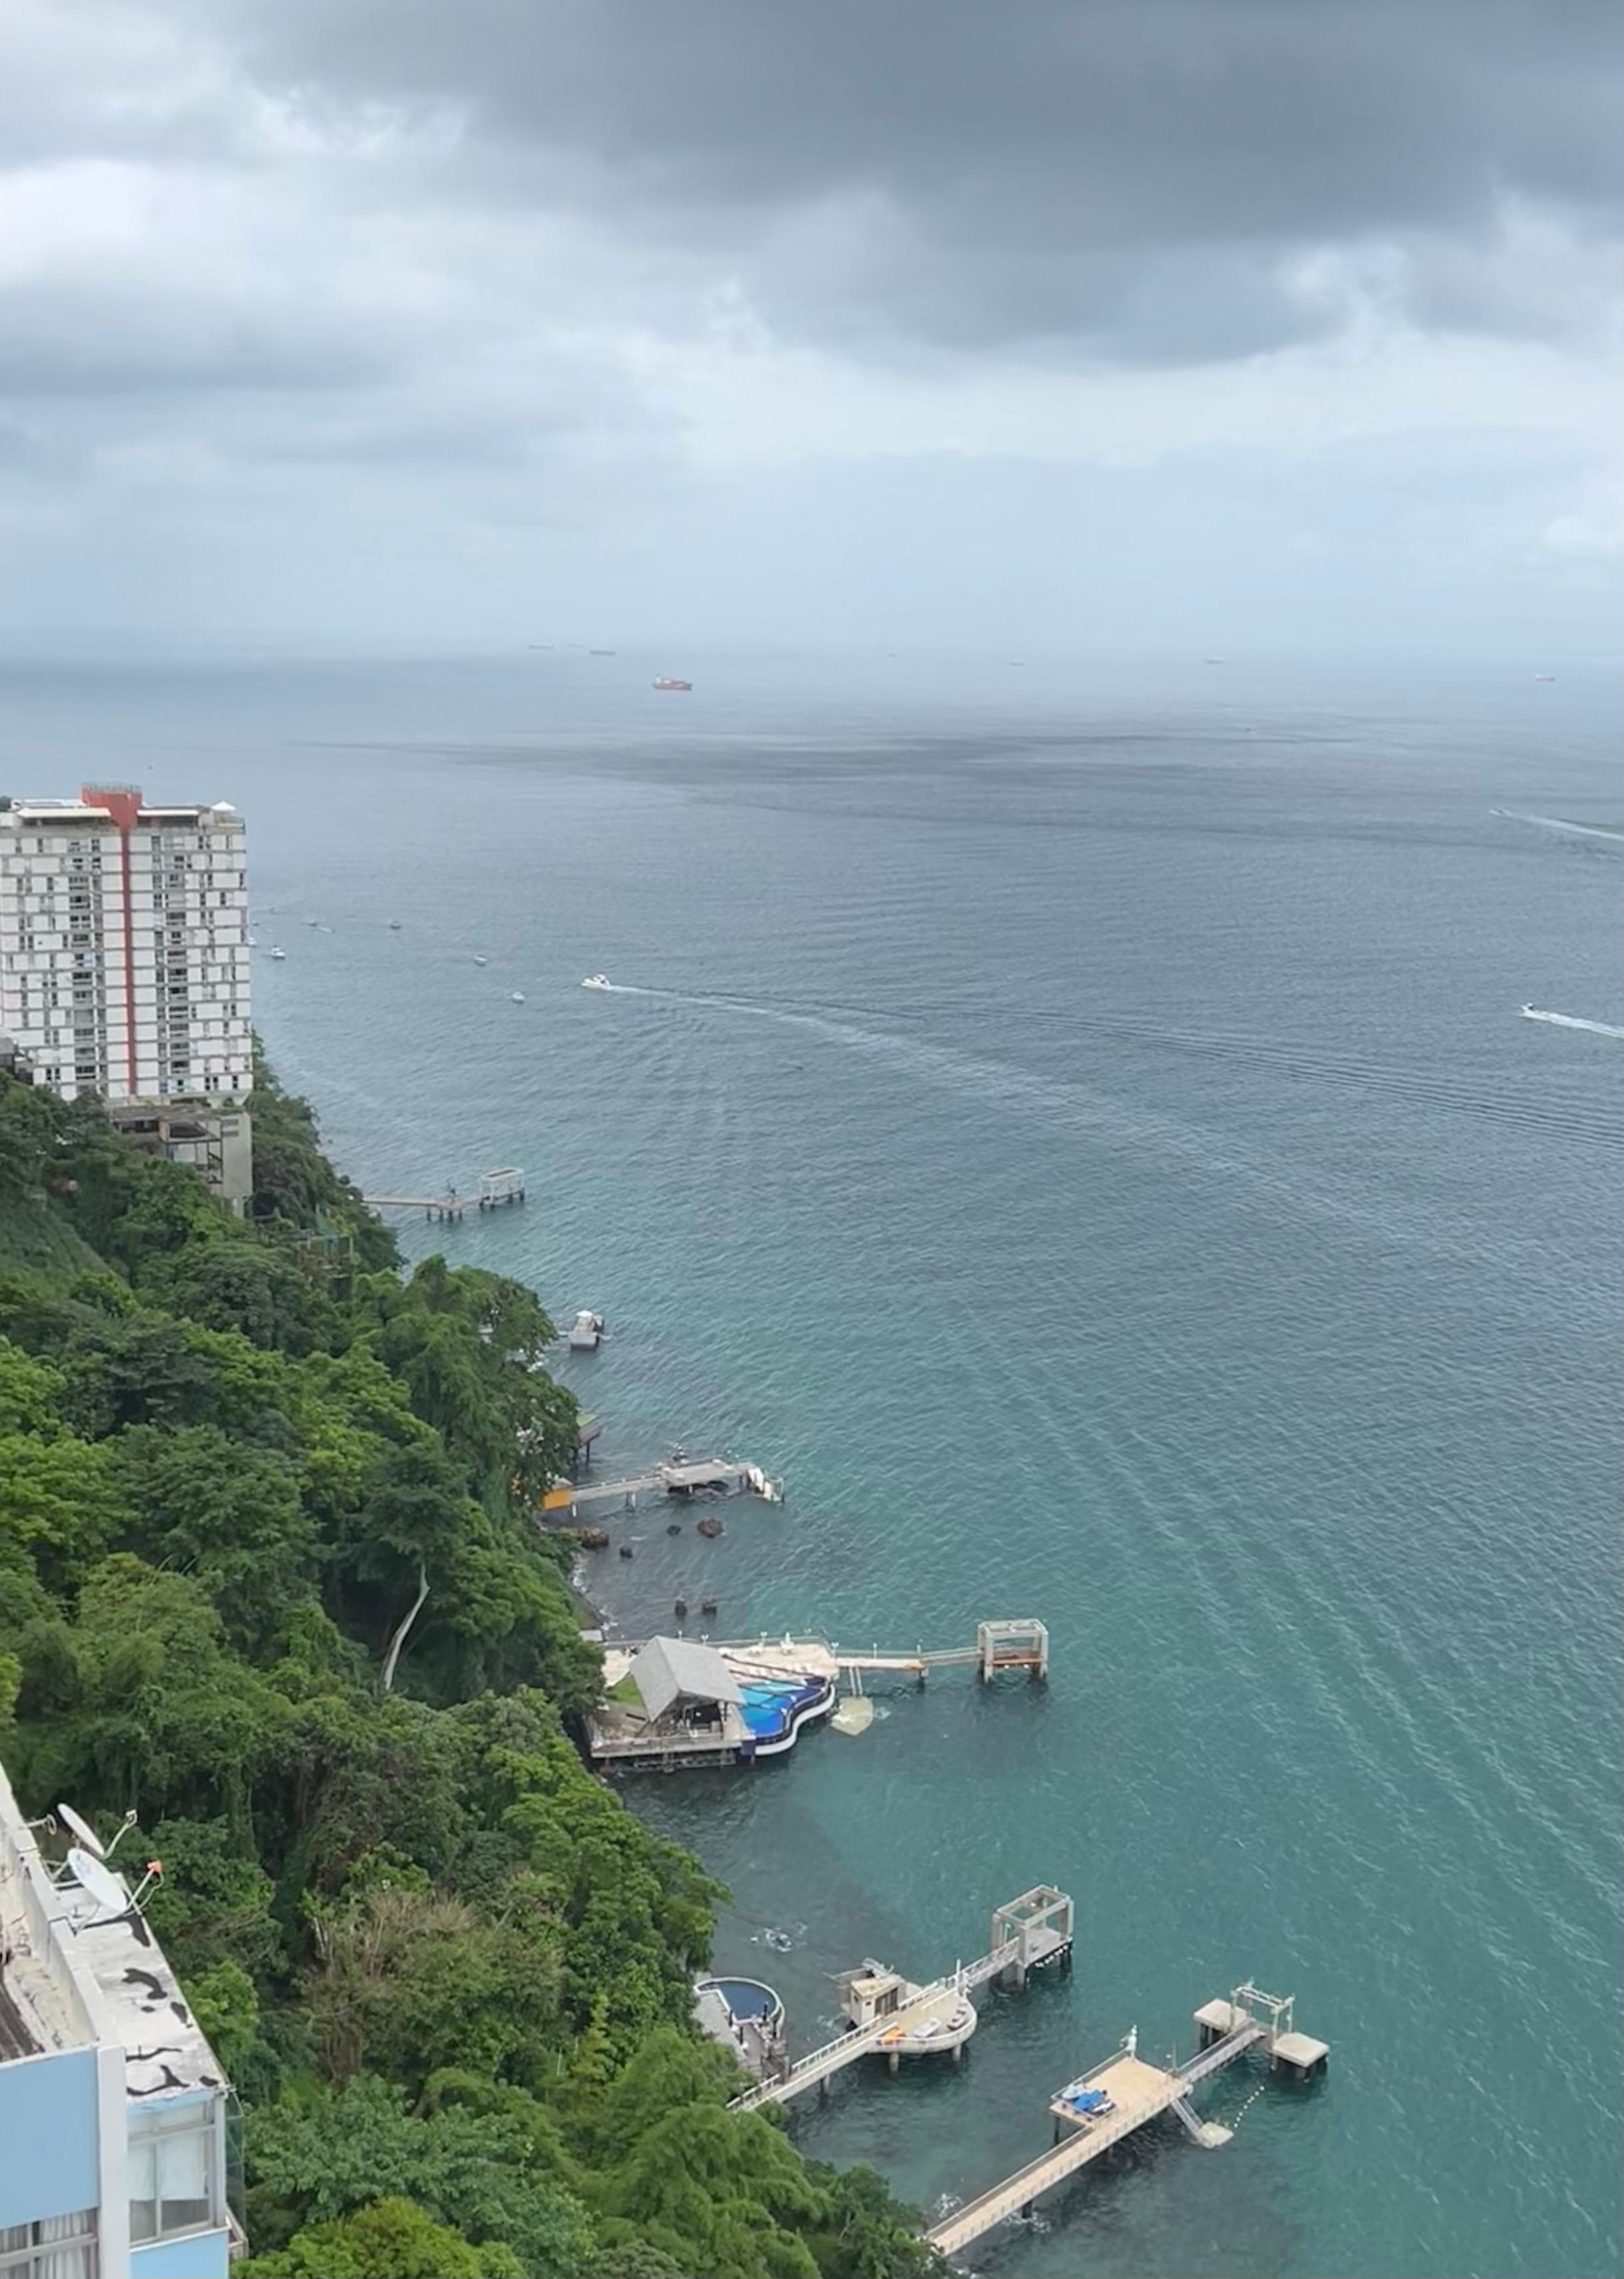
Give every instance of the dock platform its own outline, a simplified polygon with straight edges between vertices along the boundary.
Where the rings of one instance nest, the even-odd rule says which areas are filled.
[[[556,1481],[542,1498],[541,1509],[546,1515],[573,1515],[592,1506],[618,1503],[624,1509],[635,1510],[640,1495],[656,1494],[679,1498],[751,1494],[772,1504],[784,1502],[784,1484],[753,1462],[728,1458],[691,1458],[675,1455],[642,1474],[601,1482]]]
[[[912,1985],[891,1974],[890,2006],[732,2100],[733,2109],[746,2111],[787,2101],[814,2088],[824,2088],[834,2076],[868,2053],[884,2054],[895,2072],[901,2055],[918,2055],[932,2048],[955,2058],[975,2029],[976,2016],[969,1995],[996,1979],[1023,1988],[1031,1969],[1069,1961],[1073,1944],[1075,1910],[1070,1897],[1051,1886],[1038,1886],[993,1912],[990,1947],[981,1957],[925,1985]],[[851,1973],[841,1983],[862,1991],[865,1974]],[[864,1965],[866,1974],[879,1967]]]
[[[1048,1673],[1048,1633],[1041,1623],[978,1623],[975,1645],[933,1653],[848,1654],[825,1638],[793,1637],[725,1642],[673,1638],[617,1642],[604,1648],[605,1700],[585,1722],[592,1760],[619,1769],[670,1770],[754,1761],[790,1751],[805,1725],[829,1716],[836,1707],[842,1678],[860,1691],[863,1677],[895,1673],[920,1684],[932,1668],[975,1667],[984,1682],[1013,1669],[1034,1678]],[[635,1674],[643,1656],[654,1646],[684,1666],[684,1684],[661,1707],[651,1709]]]
[[[471,1203],[479,1213],[513,1203],[523,1203],[525,1198],[523,1171],[515,1167],[503,1167],[479,1174],[472,1196],[463,1194],[453,1186],[439,1195],[365,1194],[361,1199],[367,1208],[377,1210],[401,1209],[420,1211],[432,1222],[459,1223]]]
[[[1057,2092],[1050,2106],[1056,2143],[1050,2151],[947,2215],[926,2235],[929,2244],[947,2258],[956,2255],[1007,2220],[1029,2214],[1036,2199],[1080,2172],[1111,2147],[1170,2110],[1197,2144],[1212,2150],[1230,2140],[1232,2129],[1200,2119],[1188,2102],[1189,2093],[1202,2082],[1254,2052],[1268,2058],[1273,2068],[1305,2081],[1325,2073],[1329,2046],[1294,2030],[1292,1998],[1270,1997],[1249,1983],[1195,2012],[1199,2048],[1189,2062],[1160,2068],[1139,2058],[1136,2033],[1128,2035],[1118,2053]]]

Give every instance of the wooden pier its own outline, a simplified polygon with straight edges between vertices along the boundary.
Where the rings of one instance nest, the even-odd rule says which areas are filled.
[[[1200,2120],[1187,2101],[1191,2089],[1253,2052],[1268,2058],[1272,2068],[1303,2082],[1323,2075],[1329,2056],[1327,2045],[1294,2030],[1292,1998],[1273,1998],[1250,1984],[1236,1988],[1228,1999],[1208,2002],[1194,2014],[1199,2035],[1198,2053],[1187,2063],[1158,2067],[1138,2058],[1137,2033],[1129,2034],[1116,2054],[1061,2090],[1052,2101],[1054,2148],[944,2218],[927,2235],[929,2244],[951,2258],[1010,2218],[1029,2215],[1037,2198],[1072,2177],[1116,2144],[1170,2110],[1197,2144],[1212,2150],[1230,2140],[1232,2129]]]
[[[909,1998],[796,2061],[776,2077],[762,2081],[732,2101],[732,2109],[749,2112],[767,2104],[782,2104],[812,2088],[823,2088],[832,2076],[864,2055],[915,2033],[974,1991],[997,1978],[1023,1988],[1030,1970],[1069,1959],[1073,1942],[1074,1908],[1070,1897],[1053,1887],[1038,1886],[993,1911],[990,1949],[974,1961],[913,1991]]]
[[[769,1502],[783,1502],[784,1485],[754,1463],[726,1458],[692,1459],[678,1454],[641,1475],[598,1483],[557,1481],[542,1498],[541,1508],[544,1514],[574,1514],[593,1504],[618,1503],[626,1510],[635,1509],[640,1495],[655,1493],[681,1498],[749,1493]]]
[[[372,1209],[405,1209],[422,1212],[430,1221],[458,1223],[471,1206],[481,1212],[525,1201],[524,1173],[515,1167],[504,1167],[479,1174],[472,1196],[463,1195],[453,1186],[439,1195],[363,1195],[362,1201]]]
[[[857,1679],[869,1674],[892,1674],[912,1677],[923,1686],[931,1669],[975,1665],[984,1683],[1007,1670],[1023,1669],[1035,1679],[1046,1680],[1049,1670],[1049,1635],[1046,1625],[1033,1619],[978,1623],[975,1645],[961,1648],[883,1653],[877,1647],[866,1654],[834,1651],[839,1670]]]

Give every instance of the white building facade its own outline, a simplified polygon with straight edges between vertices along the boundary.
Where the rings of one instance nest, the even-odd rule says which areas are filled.
[[[74,1878],[73,1859],[51,1864],[0,1769],[0,2279],[226,2279],[233,2246],[244,2244],[227,2199],[229,2085],[156,1939],[132,1906],[125,1880],[106,1869],[99,1897]],[[111,1893],[126,1904],[123,1912],[103,1903]]]
[[[242,1099],[251,1088],[250,982],[244,822],[230,805],[146,805],[136,787],[88,787],[77,801],[19,801],[0,813],[0,1028],[33,1065],[34,1080],[65,1098],[92,1091],[110,1104]]]

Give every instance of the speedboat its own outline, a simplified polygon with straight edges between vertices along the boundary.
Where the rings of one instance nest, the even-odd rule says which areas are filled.
[[[581,986],[586,988],[601,991],[609,991],[613,986],[603,973],[596,973],[584,978]]]
[[[510,1001],[519,1005],[526,1002],[523,993],[516,991],[511,993]]]
[[[273,947],[269,953],[271,958],[275,961],[284,961],[287,954],[284,949],[279,947]]]

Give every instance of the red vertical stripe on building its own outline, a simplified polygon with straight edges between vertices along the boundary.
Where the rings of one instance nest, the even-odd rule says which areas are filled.
[[[124,960],[126,995],[126,1034],[128,1089],[133,1096],[137,1094],[138,1051],[135,995],[135,967],[133,906],[133,834],[141,811],[142,792],[130,786],[85,786],[80,794],[82,803],[101,809],[112,818],[120,833],[120,864],[124,902],[123,916]]]
[[[138,1050],[135,994],[135,965],[133,915],[133,872],[132,833],[129,824],[120,821],[120,863],[124,900],[123,917],[124,958],[126,994],[126,1030],[128,1088],[132,1096],[137,1095]]]

